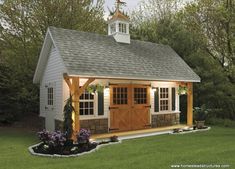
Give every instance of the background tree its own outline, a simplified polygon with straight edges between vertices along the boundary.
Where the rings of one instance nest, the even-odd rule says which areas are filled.
[[[143,1],[138,9],[132,13],[132,38],[145,40],[168,45],[172,47],[194,70],[201,78],[202,82],[194,85],[194,106],[201,106],[206,103],[207,108],[213,109],[213,116],[224,118],[235,119],[235,103],[234,66],[233,58],[234,54],[234,27],[235,23],[234,14],[234,7],[232,1],[228,0],[213,1],[201,0],[197,0],[187,4],[179,4],[177,0],[169,0],[165,1],[159,0],[147,0],[148,1]],[[181,115],[185,115],[186,111],[185,104],[181,108],[183,112]],[[183,97],[183,103],[185,98]]]
[[[181,18],[183,23],[184,23],[186,28],[193,32],[197,32],[201,37],[205,37],[207,44],[203,46],[203,50],[207,51],[207,53],[221,64],[221,66],[227,73],[229,80],[234,83],[235,81],[234,77],[235,77],[234,71],[235,59],[235,34],[234,36],[235,29],[235,1],[231,0],[221,0],[217,1],[209,0],[196,0],[195,2],[186,6],[184,10],[182,10],[183,13]]]
[[[1,79],[1,84],[0,88],[1,92],[1,97],[0,110],[1,114],[13,114],[13,112],[21,113],[26,112],[38,112],[39,95],[38,86],[32,84],[32,81],[38,58],[46,31],[49,26],[53,26],[90,32],[104,33],[106,28],[103,18],[103,1],[83,0],[84,1],[78,0],[4,0],[2,4],[0,4],[0,49],[1,73],[0,71]]]

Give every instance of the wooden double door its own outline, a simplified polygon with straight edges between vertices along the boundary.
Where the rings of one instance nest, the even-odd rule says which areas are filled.
[[[110,132],[123,131],[136,130],[140,129],[149,128],[150,126],[150,87],[146,85],[133,85],[131,84],[125,85],[121,84],[123,85],[111,85],[110,88]]]

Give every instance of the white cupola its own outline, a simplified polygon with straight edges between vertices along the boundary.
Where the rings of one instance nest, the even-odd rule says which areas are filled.
[[[108,35],[113,36],[116,41],[117,42],[121,43],[125,43],[130,44],[129,24],[130,22],[128,16],[124,15],[119,9],[119,5],[117,5],[117,8],[115,12],[111,18],[107,20],[108,26]],[[119,2],[121,1],[117,1],[117,3]]]

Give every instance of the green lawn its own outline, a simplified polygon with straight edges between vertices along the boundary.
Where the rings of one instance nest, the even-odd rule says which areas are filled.
[[[235,129],[233,128],[211,127],[213,128],[209,131],[200,132],[182,135],[165,135],[155,136],[138,139],[124,141],[123,143],[104,147],[94,153],[80,157],[72,158],[53,158],[39,157],[30,155],[27,149],[30,145],[37,143],[36,135],[29,132],[17,131],[6,129],[0,129],[0,169],[78,169],[127,169],[163,169],[171,168],[171,164],[229,164],[231,169],[235,169]]]

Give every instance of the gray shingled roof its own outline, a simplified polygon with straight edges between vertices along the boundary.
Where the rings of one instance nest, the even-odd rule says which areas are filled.
[[[200,80],[199,76],[193,72],[193,71],[181,58],[173,49],[168,46],[136,40],[131,40],[130,44],[117,43],[112,36],[108,36],[72,30],[50,27],[49,29],[53,38],[56,47],[57,47],[67,69],[70,75],[91,76],[121,78],[126,78],[144,80],[156,80],[179,81],[184,81],[199,82]]]

